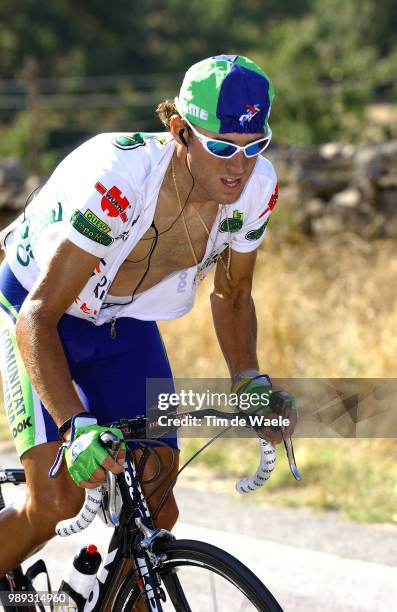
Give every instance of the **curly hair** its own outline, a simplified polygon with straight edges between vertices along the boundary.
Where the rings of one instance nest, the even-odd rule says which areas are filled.
[[[170,121],[172,117],[176,115],[180,117],[180,115],[177,110],[174,100],[169,99],[165,99],[159,103],[156,109],[156,113],[158,117],[165,127],[169,130],[170,128]]]
[[[166,99],[159,103],[155,111],[158,117],[168,131],[170,128],[170,121],[173,116],[181,117],[180,113],[177,111],[176,106],[174,100]],[[190,136],[192,133],[191,128],[187,125],[188,133]]]

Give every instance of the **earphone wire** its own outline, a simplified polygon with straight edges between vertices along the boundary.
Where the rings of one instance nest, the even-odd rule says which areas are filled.
[[[143,282],[150,270],[151,259],[158,242],[159,237],[171,230],[174,225],[183,213],[192,192],[194,188],[195,182],[194,178],[190,171],[189,166],[185,163],[192,178],[192,184],[181,210],[167,229],[160,232],[158,230],[153,219],[151,226],[155,231],[155,237],[141,238],[141,241],[153,240],[147,255],[141,259],[133,261],[127,258],[125,261],[133,263],[139,263],[143,261],[147,258],[148,262],[146,269],[131,295],[131,301],[122,305],[124,306],[132,303],[133,302],[137,291]],[[116,303],[103,303],[101,308],[108,308],[112,306],[120,306]]]
[[[155,224],[154,220],[153,219],[151,226],[154,229],[155,233],[151,247],[149,252],[148,257],[147,267],[139,282],[136,286],[131,295],[131,302],[133,302],[136,293],[146,277],[150,269],[151,258],[157,245],[158,240],[159,236],[159,233]]]
[[[195,181],[193,176],[190,171],[188,165],[186,164],[188,170],[192,178],[192,185],[188,193],[184,203],[181,210],[180,210],[175,218],[171,223],[169,227],[162,231],[158,232],[157,236],[153,237],[141,238],[140,241],[145,241],[157,239],[164,234],[171,230],[180,217],[181,217],[190,197],[195,185]],[[132,260],[127,258],[126,261],[133,263],[139,263],[145,260],[149,255],[150,251],[149,249],[149,253],[141,259],[137,260]]]

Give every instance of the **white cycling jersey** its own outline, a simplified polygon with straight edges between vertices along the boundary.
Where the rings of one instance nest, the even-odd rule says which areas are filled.
[[[254,250],[262,243],[269,217],[278,197],[276,175],[271,163],[263,157],[258,157],[254,170],[239,199],[233,205],[220,206],[211,230],[204,257],[199,264],[170,274],[154,286],[130,298],[114,298],[107,293],[121,265],[152,223],[161,185],[175,148],[175,141],[169,133],[149,134],[129,134],[107,133],[92,138],[76,149],[61,162],[47,182],[26,209],[25,220],[8,234],[4,243],[7,260],[14,274],[27,291],[31,289],[41,270],[51,257],[58,242],[66,238],[82,249],[98,257],[98,265],[76,300],[66,311],[70,315],[90,320],[99,326],[112,318],[124,316],[145,320],[173,319],[181,316],[192,308],[198,283],[215,264],[220,254],[230,243],[233,250],[244,253]]]

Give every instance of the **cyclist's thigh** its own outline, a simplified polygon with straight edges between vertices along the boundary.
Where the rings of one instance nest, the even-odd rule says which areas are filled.
[[[37,394],[30,383],[26,370],[17,346],[15,334],[15,325],[19,310],[27,294],[26,290],[22,287],[12,273],[7,264],[4,261],[0,268],[0,366],[3,384],[4,406],[11,434],[14,439],[19,458],[30,449],[38,445],[58,440],[57,428],[53,420],[42,404]]]
[[[43,511],[45,517],[51,512],[55,517],[66,512],[65,517],[71,516],[83,500],[84,492],[73,483],[64,465],[56,479],[49,479],[48,473],[60,444],[57,428],[53,420],[44,407],[30,382],[16,343],[15,326],[18,313],[28,293],[19,283],[5,261],[0,267],[0,365],[2,377],[5,409],[11,434],[14,439],[17,452],[25,468],[29,505],[33,512]]]
[[[72,375],[79,388],[80,394],[85,405],[96,416],[102,425],[123,418],[130,418],[146,414],[147,388],[148,379],[160,379],[158,391],[172,393],[174,388],[171,370],[161,337],[155,322],[138,320],[125,317],[116,320],[116,338],[112,337],[109,323],[98,326],[90,325],[89,333],[96,337],[90,343],[95,348],[88,361],[72,366]],[[81,341],[81,334],[74,336],[73,329],[76,325],[72,317],[64,316],[59,325],[60,335],[67,352],[71,354],[77,352],[73,345]],[[166,440],[174,447],[178,446],[176,437]]]

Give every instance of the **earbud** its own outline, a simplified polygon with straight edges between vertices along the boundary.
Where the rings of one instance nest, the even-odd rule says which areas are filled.
[[[185,147],[188,147],[188,143],[186,141],[184,137],[184,129],[181,129],[178,134],[181,140]]]

